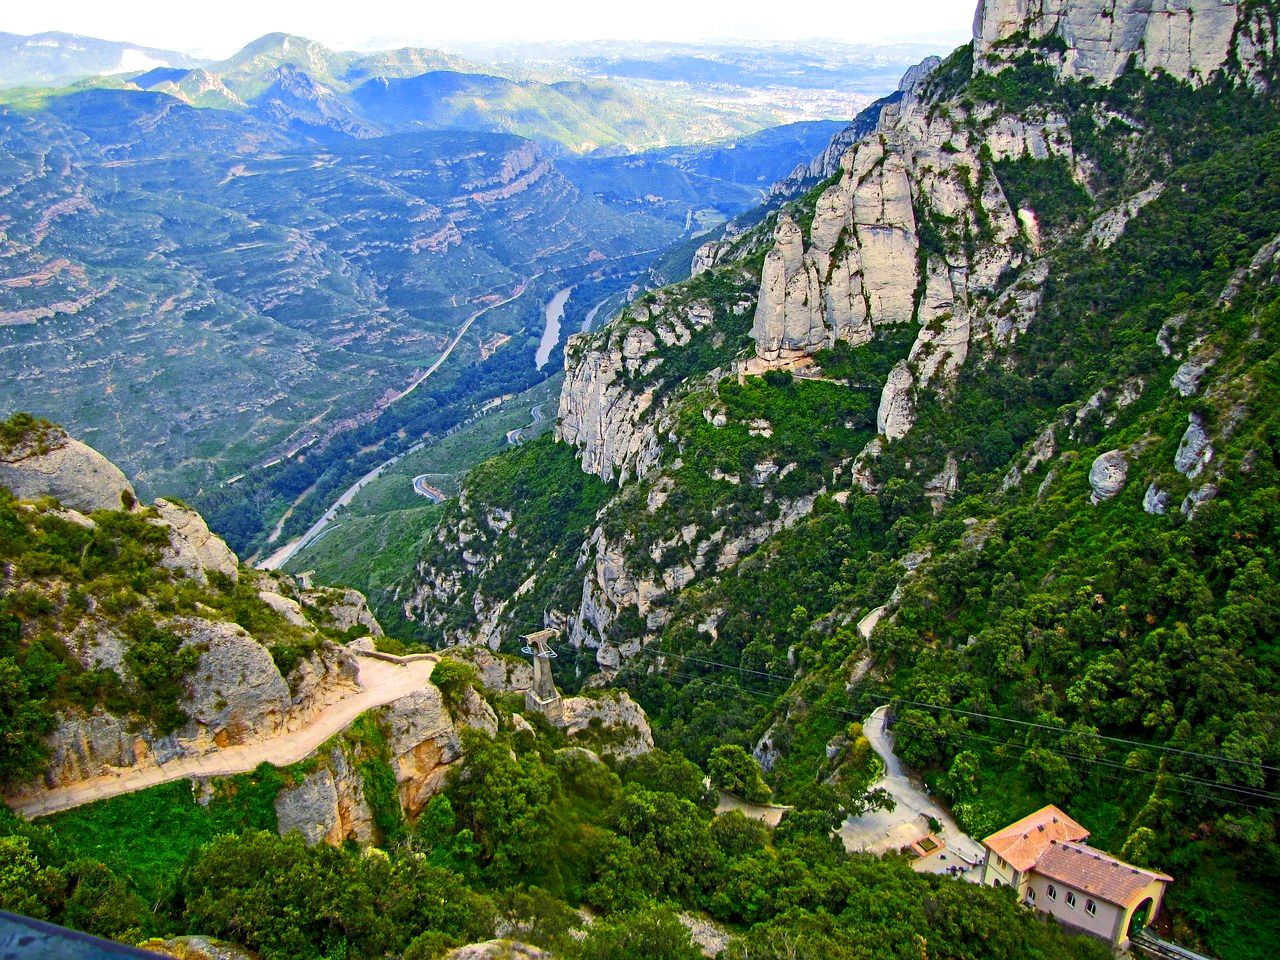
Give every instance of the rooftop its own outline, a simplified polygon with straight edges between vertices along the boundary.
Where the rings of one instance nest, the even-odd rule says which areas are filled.
[[[1043,853],[1035,864],[1035,872],[1050,879],[1059,881],[1092,896],[1126,908],[1132,905],[1152,881],[1159,880],[1168,882],[1173,879],[1165,874],[1136,867],[1085,845],[1064,841],[1054,841]]]
[[[1061,841],[1084,841],[1090,836],[1089,831],[1058,808],[1051,804],[992,834],[983,840],[983,844],[1012,865],[1015,870],[1022,872],[1034,865],[1051,844]]]

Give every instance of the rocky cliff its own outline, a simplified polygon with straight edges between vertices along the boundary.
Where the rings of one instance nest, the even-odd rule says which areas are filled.
[[[1218,0],[982,0],[975,16],[975,60],[980,69],[993,71],[1029,52],[1053,65],[1059,78],[1113,82],[1129,70],[1160,71],[1199,86],[1224,69],[1253,81],[1262,76],[1268,59],[1274,59],[1277,34],[1275,8],[1266,4]]]
[[[437,533],[441,549],[423,568],[406,609],[456,643],[513,644],[515,623],[560,628],[574,648],[594,651],[594,665],[610,674],[671,630],[692,628],[714,639],[723,615],[697,600],[714,582],[738,577],[739,562],[829,506],[879,496],[894,479],[939,513],[964,487],[974,454],[941,434],[914,436],[918,424],[945,421],[966,370],[1017,370],[1026,341],[1045,320],[1047,293],[1067,263],[1111,249],[1162,195],[1173,149],[1152,145],[1140,118],[1147,104],[1109,100],[1103,88],[1130,68],[1199,85],[1217,70],[1255,84],[1274,56],[1237,51],[1274,49],[1271,15],[1263,5],[1091,8],[1086,4],[983,4],[972,43],[943,62],[926,61],[776,194],[789,202],[699,250],[694,279],[643,297],[599,331],[571,340],[556,434],[586,472],[618,487],[550,563],[507,534],[521,513],[488,483],[483,504],[463,495],[460,522]],[[1021,425],[1002,466],[1003,490],[1013,490],[1087,435],[1094,417],[1115,424],[1143,396],[1148,377],[1131,373],[1032,431]],[[1140,443],[1100,459],[1089,491],[1100,504],[1124,488],[1126,470],[1144,449]],[[1187,382],[1202,374],[1205,349],[1191,346],[1184,357]],[[1178,24],[1192,23],[1182,67],[1171,52]],[[1091,80],[1067,98],[1052,83]],[[1156,489],[1153,510],[1173,495]],[[1184,459],[1200,456],[1194,435]]]

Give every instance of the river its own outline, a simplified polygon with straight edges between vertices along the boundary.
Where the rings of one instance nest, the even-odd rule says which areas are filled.
[[[568,298],[575,287],[569,286],[557,292],[546,305],[545,312],[546,321],[543,333],[535,355],[535,369],[540,370],[548,363],[552,351],[560,340],[561,324]]]

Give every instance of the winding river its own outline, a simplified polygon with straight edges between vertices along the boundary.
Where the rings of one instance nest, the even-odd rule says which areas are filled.
[[[558,291],[547,304],[545,310],[546,321],[543,333],[535,355],[535,369],[540,370],[548,363],[552,351],[560,339],[561,324],[568,298],[575,287],[569,286]]]

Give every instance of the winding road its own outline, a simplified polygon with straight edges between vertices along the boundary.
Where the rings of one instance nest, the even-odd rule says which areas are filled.
[[[408,453],[420,448],[420,443],[409,450],[388,459],[363,476],[343,492],[302,536],[280,547],[255,565],[260,570],[279,570],[304,547],[316,540],[342,507],[348,505],[363,486],[377,478],[383,470],[396,462]],[[442,353],[427,370],[412,380],[406,388],[391,398],[384,407],[389,407],[410,394],[423,382],[435,373],[452,353],[475,320],[487,312],[510,303],[522,296],[539,274],[523,279],[511,295],[475,311],[468,317],[456,332]]]
[[[982,861],[984,854],[982,846],[962,831],[948,812],[924,792],[894,752],[890,736],[885,726],[887,705],[874,710],[863,725],[863,733],[884,763],[884,773],[871,787],[885,789],[895,800],[894,811],[872,810],[859,817],[849,817],[838,831],[847,850],[879,853],[897,850],[923,838],[929,834],[929,817],[934,819],[943,827],[939,834],[946,844],[943,852],[915,861],[916,869],[943,873],[948,866],[959,865],[967,868]]]
[[[323,708],[302,727],[206,754],[155,765],[116,769],[110,774],[84,780],[66,787],[6,798],[10,807],[30,819],[184,778],[232,775],[251,771],[264,762],[282,767],[302,760],[368,710],[391,702],[422,688],[431,675],[438,658],[430,654],[396,659],[357,653],[359,690]]]

